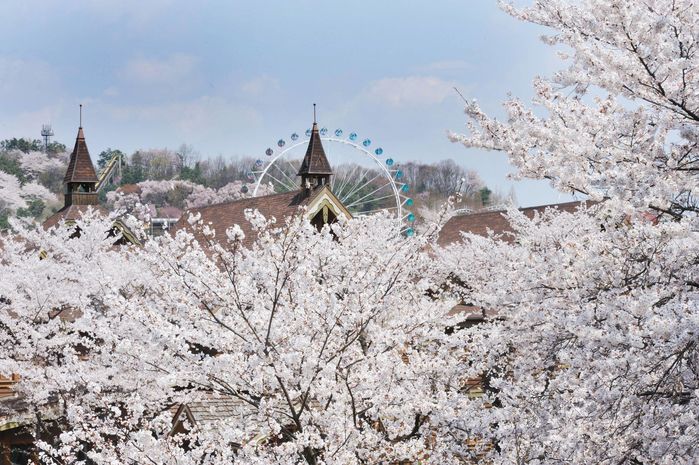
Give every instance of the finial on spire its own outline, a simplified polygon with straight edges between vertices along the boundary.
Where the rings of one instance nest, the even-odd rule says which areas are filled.
[[[82,104],[80,104],[79,107],[79,127],[82,128]]]
[[[313,123],[316,124],[316,103],[313,103]]]

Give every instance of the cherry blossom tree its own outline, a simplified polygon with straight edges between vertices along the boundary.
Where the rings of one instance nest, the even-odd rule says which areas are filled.
[[[217,189],[210,188],[196,184],[191,185],[191,194],[187,197],[186,202],[187,208],[194,208],[246,198],[252,195],[253,185],[239,181],[233,181]],[[266,195],[274,193],[271,184],[269,185],[261,185],[257,195]]]
[[[6,211],[13,215],[19,209],[27,207],[27,202],[31,200],[41,200],[47,202],[56,202],[56,195],[51,192],[43,186],[34,181],[30,181],[22,184],[16,176],[0,171],[0,212]]]
[[[71,444],[69,424],[95,419],[100,413],[90,397],[105,386],[100,382],[113,376],[118,367],[109,357],[116,337],[106,331],[107,308],[100,303],[107,289],[112,291],[129,289],[130,276],[137,273],[136,263],[128,261],[122,251],[112,245],[119,237],[106,233],[113,229],[111,220],[102,218],[91,210],[74,227],[60,226],[46,232],[43,228],[30,228],[19,222],[13,224],[17,234],[3,236],[0,254],[0,267],[3,278],[0,284],[0,371],[3,375],[20,374],[23,380],[14,387],[19,396],[18,401],[0,405],[1,413],[31,424],[31,431],[38,443],[47,449],[63,447],[76,451],[73,461],[80,458],[79,452],[90,444]],[[82,404],[85,417],[81,419],[77,410]],[[75,238],[76,227],[80,229],[79,238]],[[61,431],[70,436],[55,436]]]
[[[34,413],[44,463],[74,463],[87,457],[95,463],[284,463],[337,464],[414,462],[449,463],[471,453],[458,426],[469,396],[462,386],[467,365],[463,340],[444,331],[457,322],[448,314],[455,301],[440,294],[432,256],[424,249],[429,236],[405,238],[393,219],[383,215],[344,221],[318,232],[300,215],[279,223],[251,211],[250,218],[259,237],[250,249],[243,247],[240,227],[217,232],[193,217],[190,222],[206,236],[202,244],[186,231],[147,242],[143,248],[113,248],[109,222],[90,217],[77,222],[79,238],[68,228],[46,232],[21,230],[22,240],[8,239],[0,263],[2,275],[17,277],[0,284],[1,373],[22,373],[18,389]],[[205,425],[191,425],[172,436],[173,406],[203,402],[205,406],[225,398],[228,413]],[[49,435],[53,427],[62,434]],[[39,261],[39,247],[46,257]]]
[[[47,187],[46,180],[41,176],[60,170],[65,171],[65,162],[62,156],[49,156],[40,152],[31,152],[25,153],[18,150],[12,150],[1,153],[2,158],[12,166],[13,170],[0,171],[0,216],[14,216],[18,210],[27,208],[29,202],[39,201],[57,206],[58,202],[57,196]]]
[[[551,0],[520,9],[505,3],[504,8],[515,17],[552,28],[547,43],[562,46],[566,67],[549,79],[537,78],[533,108],[514,98],[506,103],[507,121],[499,121],[486,115],[475,102],[467,104],[469,134],[451,134],[452,139],[468,146],[504,151],[517,170],[516,177],[547,179],[559,190],[580,193],[596,202],[574,214],[543,213],[531,219],[511,210],[512,234],[486,237],[466,235],[463,241],[442,254],[443,268],[464,300],[490,312],[490,322],[467,331],[472,364],[470,376],[483,375],[488,395],[471,405],[476,423],[462,425],[474,436],[495,446],[488,453],[493,463],[540,464],[687,464],[699,462],[699,385],[698,230],[699,90],[697,40],[699,5],[692,1],[583,0],[578,2]]]
[[[217,189],[207,187],[190,181],[176,180],[155,181],[150,180],[137,183],[139,191],[135,193],[125,193],[114,191],[107,194],[108,204],[114,209],[133,214],[144,220],[151,214],[146,205],[169,206],[180,208],[193,208],[246,198],[252,195],[252,185],[239,181],[234,181]],[[272,185],[262,185],[258,191],[258,195],[267,195],[273,193]]]
[[[25,172],[28,177],[34,179],[40,174],[51,170],[64,171],[67,165],[68,154],[64,153],[58,154],[53,156],[49,156],[42,152],[33,151],[28,153],[22,153],[17,150],[14,154],[18,158],[23,171]]]

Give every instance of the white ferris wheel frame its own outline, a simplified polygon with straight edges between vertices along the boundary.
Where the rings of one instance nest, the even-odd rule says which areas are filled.
[[[404,197],[401,193],[401,189],[405,183],[399,182],[394,178],[394,174],[399,170],[395,169],[388,169],[384,162],[373,153],[365,147],[350,140],[333,137],[325,137],[321,136],[321,141],[338,142],[350,146],[371,158],[383,173],[390,183],[396,203],[397,218],[403,221],[407,216],[403,216],[403,207],[409,197],[403,198]],[[268,175],[268,171],[274,164],[277,160],[293,149],[308,143],[307,139],[292,144],[272,155],[262,170],[251,170],[256,177],[254,190],[252,196],[256,197],[260,186],[264,177]],[[270,173],[269,177],[273,177]]]

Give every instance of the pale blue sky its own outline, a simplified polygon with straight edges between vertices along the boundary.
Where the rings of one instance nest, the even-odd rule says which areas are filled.
[[[312,102],[318,102],[319,122],[330,128],[350,129],[377,142],[398,161],[451,159],[478,172],[488,185],[506,194],[512,185],[522,206],[570,200],[541,182],[512,183],[505,178],[510,169],[503,154],[468,150],[447,140],[446,130],[462,131],[465,121],[461,100],[451,88],[456,85],[468,98],[477,98],[490,113],[502,115],[501,103],[510,92],[527,100],[531,97],[531,80],[538,74],[549,75],[560,65],[553,50],[540,42],[541,29],[516,21],[497,9],[495,0],[365,1],[326,2],[305,0],[268,1],[82,0],[58,1],[2,0],[0,16],[6,19],[0,29],[0,139],[17,136],[38,137],[42,123],[52,123],[57,139],[70,146],[77,130],[77,103],[83,103],[85,133],[93,157],[107,146],[130,152],[139,148],[177,147],[182,143],[192,144],[203,156],[259,156],[278,139],[306,129],[312,120]]]

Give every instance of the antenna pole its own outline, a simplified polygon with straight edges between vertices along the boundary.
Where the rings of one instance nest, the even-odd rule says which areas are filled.
[[[83,128],[82,127],[82,104],[80,104],[79,107],[79,113],[80,117],[79,120],[80,122],[79,127]]]
[[[315,125],[316,122],[316,103],[313,103],[313,114],[314,118],[313,121]]]
[[[54,134],[50,124],[43,124],[42,127],[41,134],[44,140],[44,150],[47,154],[48,152],[48,148],[50,141],[50,136],[51,138]]]

